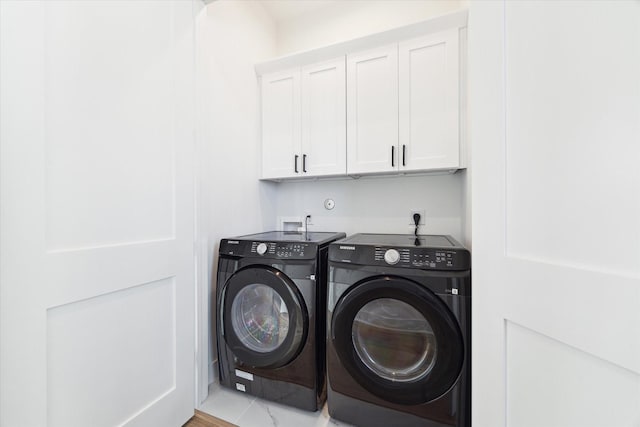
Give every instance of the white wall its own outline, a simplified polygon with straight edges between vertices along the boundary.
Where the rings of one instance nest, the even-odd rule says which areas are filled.
[[[412,220],[410,212],[414,209],[425,211],[425,224],[418,229],[421,234],[449,234],[462,241],[463,215],[464,204],[462,186],[465,179],[465,171],[454,174],[433,175],[427,176],[365,177],[357,179],[302,182],[284,182],[279,184],[277,195],[277,221],[283,218],[296,217],[302,220],[307,213],[312,216],[309,230],[322,231],[343,231],[349,234],[362,232],[377,233],[412,233],[415,229],[410,225]],[[324,209],[324,201],[327,197],[335,200],[335,208],[331,210]]]
[[[307,50],[360,37],[425,20],[443,14],[459,10],[461,6],[461,2],[457,0],[433,0],[427,1],[405,0],[378,0],[374,1],[320,1],[312,3],[326,3],[321,7],[315,6],[312,12],[303,15],[299,14],[279,20],[277,24],[277,55],[284,55],[299,51]]]
[[[217,358],[213,330],[205,327],[212,324],[214,308],[216,260],[220,238],[258,232],[270,228],[275,219],[275,183],[259,182],[260,149],[259,140],[259,91],[253,64],[273,57],[275,53],[275,29],[270,18],[257,1],[216,1],[205,7],[198,16],[198,56],[200,111],[199,123],[200,161],[200,197],[199,216],[200,256],[208,263],[199,269],[200,282],[205,282],[201,288],[200,325],[204,326],[199,332],[199,345],[209,349],[209,364]],[[201,398],[206,397],[206,389],[198,391]],[[208,370],[201,363],[200,372]],[[214,372],[209,367],[210,381]]]

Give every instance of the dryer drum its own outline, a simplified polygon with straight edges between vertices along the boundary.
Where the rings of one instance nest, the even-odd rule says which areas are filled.
[[[331,323],[331,339],[337,355],[356,381],[369,392],[387,401],[399,404],[412,405],[430,402],[445,394],[454,384],[460,374],[464,359],[464,347],[462,334],[452,313],[437,295],[414,281],[402,277],[386,275],[370,277],[354,285],[342,295],[336,304]]]
[[[366,366],[381,377],[391,381],[404,382],[416,381],[430,373],[435,363],[437,355],[437,345],[431,325],[420,312],[407,303],[396,299],[388,298],[379,298],[371,301],[363,306],[354,318],[352,329],[352,335],[353,345],[359,357]]]

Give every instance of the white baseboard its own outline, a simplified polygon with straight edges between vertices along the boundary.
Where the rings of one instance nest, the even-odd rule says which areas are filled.
[[[219,376],[218,361],[217,359],[212,361],[209,365],[209,375],[208,377],[209,381],[209,385],[216,383],[219,381]]]

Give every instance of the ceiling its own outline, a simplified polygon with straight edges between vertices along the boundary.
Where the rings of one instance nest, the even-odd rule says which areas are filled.
[[[317,10],[349,0],[263,0],[260,3],[276,22],[281,22],[317,11]]]

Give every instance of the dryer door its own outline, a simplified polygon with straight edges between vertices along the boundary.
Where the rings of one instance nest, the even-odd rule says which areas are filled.
[[[293,281],[278,269],[264,265],[251,265],[239,270],[230,277],[224,285],[219,316],[225,342],[239,360],[250,367],[274,368],[287,364],[299,354],[306,340],[308,325],[308,313],[302,296]]]
[[[373,394],[389,402],[412,405],[429,402],[438,398],[450,389],[460,374],[464,357],[464,346],[462,334],[452,313],[437,295],[417,283],[402,277],[388,276],[377,276],[363,281],[351,287],[338,301],[334,309],[331,326],[331,336],[332,344],[342,363],[360,385]]]

